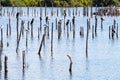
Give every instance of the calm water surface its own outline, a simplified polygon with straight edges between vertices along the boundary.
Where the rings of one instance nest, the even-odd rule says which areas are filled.
[[[22,8],[24,15],[20,17],[20,21],[23,20],[25,21],[25,30],[27,27],[27,22],[32,20],[33,17],[35,20],[33,24],[34,24],[34,37],[35,38],[31,39],[31,35],[29,31],[28,38],[28,49],[26,49],[25,42],[26,38],[25,35],[21,37],[18,54],[17,52],[16,54],[16,18],[15,16],[11,16],[11,25],[12,31],[11,36],[7,37],[6,34],[7,25],[9,20],[9,18],[7,15],[7,10],[11,12],[12,8],[3,7],[3,13],[5,9],[5,15],[1,17],[0,18],[0,23],[3,27],[3,33],[4,33],[3,37],[3,41],[4,47],[3,45],[3,50],[0,51],[0,66],[1,64],[0,73],[0,78],[1,80],[5,79],[4,76],[4,55],[8,56],[8,74],[6,80],[120,80],[120,75],[119,77],[120,71],[120,39],[109,39],[109,28],[113,23],[114,18],[117,22],[119,26],[120,24],[120,17],[102,17],[106,20],[103,23],[103,30],[101,30],[101,26],[100,28],[101,22],[99,15],[98,18],[98,31],[97,29],[98,35],[93,40],[92,37],[92,30],[90,30],[89,37],[88,55],[88,59],[86,59],[85,49],[86,41],[86,29],[87,25],[86,24],[87,18],[91,18],[91,26],[95,24],[95,19],[93,15],[93,18],[87,17],[83,17],[82,12],[83,8],[78,8],[78,11],[80,11],[80,15],[77,15],[75,19],[76,24],[76,28],[75,39],[73,39],[72,32],[71,30],[69,33],[69,38],[67,38],[67,31],[63,29],[63,21],[65,20],[62,20],[62,33],[61,38],[62,39],[58,40],[57,35],[57,33],[55,21],[56,17],[58,20],[65,18],[64,17],[60,15],[60,8],[58,8],[59,12],[59,16],[58,17],[56,16],[56,12],[57,8],[53,8],[55,15],[53,16],[49,15],[51,14],[51,8],[47,8],[47,13],[49,20],[49,26],[50,32],[49,39],[46,35],[45,42],[45,46],[42,47],[41,54],[42,58],[41,61],[38,55],[38,52],[44,30],[45,19],[44,8],[42,8],[43,12],[42,28],[42,32],[40,32],[40,39],[38,39],[38,28],[40,24],[39,22],[39,18],[40,8],[30,8],[30,15],[28,18],[26,14],[27,8]],[[53,59],[51,56],[51,27],[52,21],[54,24],[53,35]],[[22,51],[25,50],[26,58],[26,67],[24,72],[23,73],[22,64]],[[67,56],[65,55],[70,55],[73,61],[72,76],[70,75],[68,70],[69,68],[69,60]],[[80,28],[81,27],[79,26],[84,27],[85,37],[81,38],[79,34]],[[32,16],[32,9],[36,9],[38,13],[38,15],[34,16]],[[66,17],[66,22],[68,18],[69,19],[72,20],[72,15]],[[15,14],[17,12],[17,8],[15,8],[14,10]],[[74,8],[70,8],[71,14]],[[19,21],[19,23],[19,29],[21,26]],[[9,45],[7,48],[7,43],[9,43]],[[120,34],[120,29],[119,32]]]

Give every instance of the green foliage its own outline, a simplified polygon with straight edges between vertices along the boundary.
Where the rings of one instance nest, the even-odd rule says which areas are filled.
[[[93,3],[94,6],[104,6],[115,5],[116,4],[114,0],[94,0]]]
[[[52,6],[52,2],[54,5],[55,6],[59,6],[57,7],[63,6],[67,6],[65,7],[72,6],[87,6],[92,4],[94,6],[98,5],[96,6],[102,6],[115,5],[120,6],[120,0],[1,0],[2,5],[5,6],[40,6],[40,3],[43,7],[46,3],[47,6]]]

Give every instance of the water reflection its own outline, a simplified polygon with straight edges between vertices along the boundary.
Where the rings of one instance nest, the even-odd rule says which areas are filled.
[[[89,71],[89,61],[87,57],[86,60],[86,71]]]
[[[5,72],[4,75],[5,80],[8,80],[8,72]]]
[[[24,67],[22,70],[22,76],[23,80],[25,80],[25,71],[26,71]]]
[[[90,65],[89,67],[90,62],[89,64],[89,60],[90,59],[86,58],[86,66],[85,79],[87,80],[91,80],[90,75]]]

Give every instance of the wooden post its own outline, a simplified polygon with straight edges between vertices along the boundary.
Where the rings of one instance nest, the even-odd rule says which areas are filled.
[[[28,31],[30,29],[29,27],[29,23],[30,23],[28,20]]]
[[[80,36],[83,37],[84,37],[84,28],[82,27],[80,27]]]
[[[70,31],[72,31],[71,25],[71,21],[70,24]]]
[[[23,65],[22,63],[23,70],[24,72],[25,66],[25,51],[22,51],[22,61]]]
[[[7,25],[6,34],[8,38],[8,23]]]
[[[74,15],[72,20],[73,28],[73,40],[75,37],[75,17]]]
[[[114,39],[115,30],[115,26],[112,26],[112,39]]]
[[[7,62],[8,58],[9,57],[5,56],[4,61],[4,70],[5,78],[7,78],[8,69]]]
[[[46,20],[45,18],[46,21],[46,24],[48,24],[48,16],[46,16]]]
[[[89,7],[87,5],[87,16],[89,16]]]
[[[41,52],[40,54],[42,47],[42,45],[45,39],[45,34],[44,32],[42,39],[39,49],[38,54],[40,57],[41,59]]]
[[[58,23],[58,39],[60,39],[62,30],[61,25],[61,19]]]
[[[84,5],[83,7],[83,16],[87,15],[86,14],[86,9]]]
[[[69,58],[70,62],[69,69],[70,75],[72,75],[72,63],[73,65],[71,57],[68,55],[66,56]]]
[[[18,29],[19,25],[18,27],[19,23],[19,17],[20,13],[18,11],[16,15],[17,21],[17,27],[16,25],[17,29],[16,27],[17,31],[17,40],[18,40],[19,28]]]
[[[66,23],[67,29],[67,39],[69,36],[69,28],[68,23],[69,25],[69,21],[68,19]]]
[[[40,28],[38,28],[38,40],[40,36],[39,37],[40,32]]]
[[[52,4],[51,16],[53,16],[53,1]]]
[[[51,56],[53,56],[53,21],[52,23],[51,34]]]
[[[42,31],[42,17],[40,15],[40,31]]]
[[[1,48],[3,48],[3,29],[1,27]]]
[[[95,16],[95,36],[97,36],[97,16]]]
[[[117,22],[116,34],[116,38],[118,38],[118,24]]]
[[[18,52],[19,43],[21,38],[23,27],[24,26],[21,26],[20,33],[20,34],[17,41],[17,45],[16,52]],[[21,24],[24,24],[24,21],[22,21]]]
[[[92,27],[92,38],[94,38],[94,24]]]
[[[109,40],[111,37],[111,29],[109,25]]]
[[[104,20],[101,16],[101,30],[103,30],[103,22]]]
[[[32,17],[32,20],[30,24],[31,24],[31,36],[33,39],[33,25],[34,19]]]
[[[11,19],[10,19],[10,15],[9,15],[9,30],[10,30],[9,32],[9,35],[11,35]],[[9,13],[10,14],[10,13]]]
[[[28,30],[26,30],[26,48],[28,48]]]
[[[49,39],[49,21],[48,23],[47,30],[47,35]]]
[[[88,25],[87,26],[87,30],[86,41],[86,58],[88,58],[88,42],[89,30],[89,25]],[[88,23],[89,21],[87,18],[87,25]]]
[[[65,29],[65,21],[66,15],[66,11],[64,9],[64,31]]]
[[[24,36],[24,23],[26,22],[22,21],[21,23],[22,29],[22,36]]]
[[[57,23],[57,17],[56,20],[56,31],[57,29],[57,25],[58,21]]]

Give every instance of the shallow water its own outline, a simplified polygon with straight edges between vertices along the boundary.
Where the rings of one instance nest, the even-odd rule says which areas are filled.
[[[0,64],[1,64],[0,79],[3,80],[4,78],[4,55],[8,56],[8,74],[6,79],[11,80],[119,80],[120,78],[119,76],[120,72],[119,68],[120,64],[119,59],[120,61],[120,40],[115,38],[114,40],[110,39],[109,38],[109,28],[113,23],[114,18],[116,20],[119,25],[120,19],[120,17],[102,17],[106,20],[103,23],[103,30],[101,30],[100,24],[101,26],[100,19],[101,17],[98,16],[98,31],[97,29],[98,35],[93,40],[91,30],[92,32],[91,28],[89,33],[88,54],[88,59],[86,59],[86,55],[85,50],[86,46],[86,29],[87,25],[86,24],[87,18],[91,18],[91,26],[95,24],[95,20],[93,15],[93,18],[88,17],[84,17],[82,14],[82,8],[78,8],[78,11],[80,11],[80,17],[78,14],[75,19],[76,30],[75,39],[73,39],[72,31],[69,32],[69,38],[67,38],[67,31],[63,29],[63,19],[62,21],[62,33],[61,38],[62,39],[58,40],[56,26],[55,21],[56,17],[58,20],[64,18],[64,17],[60,15],[60,8],[58,8],[59,12],[59,16],[57,18],[57,15],[51,16],[51,8],[47,8],[47,13],[49,20],[49,24],[50,32],[49,39],[46,35],[45,42],[45,46],[42,47],[41,54],[42,58],[40,60],[38,53],[39,48],[44,30],[45,18],[44,12],[44,8],[42,8],[43,12],[42,28],[42,32],[40,34],[40,39],[38,39],[38,28],[40,24],[39,22],[39,18],[40,8],[34,8],[37,12],[38,10],[38,15],[34,16],[32,14],[32,8],[30,8],[30,15],[28,18],[26,14],[27,8],[23,7],[22,10],[23,10],[25,14],[24,15],[20,17],[20,21],[23,20],[25,21],[25,30],[27,27],[27,22],[32,20],[33,17],[35,20],[33,24],[34,24],[34,35],[33,39],[31,39],[31,35],[29,31],[28,38],[28,49],[26,49],[25,42],[26,38],[25,35],[21,37],[18,54],[16,51],[16,18],[15,16],[11,16],[11,25],[12,31],[11,36],[7,37],[6,34],[6,30],[9,18],[6,13],[8,8],[8,11],[11,11],[13,9],[11,7],[7,8],[8,7],[3,7],[3,13],[5,9],[5,15],[1,17],[0,18],[0,25],[2,25],[4,34],[3,37],[3,49],[0,53],[1,53],[1,57]],[[54,24],[53,35],[53,57],[51,57],[51,27],[52,21]],[[24,72],[23,73],[22,64],[22,51],[25,50],[26,58],[26,67]],[[72,59],[73,63],[72,71],[72,75],[69,74],[69,62],[70,64],[68,57],[65,55],[70,55]],[[84,31],[85,33],[84,38],[81,38],[79,34],[80,28],[80,26],[84,27]],[[67,20],[68,19],[72,20],[72,15],[66,17],[66,22]],[[56,13],[57,8],[53,8],[54,13]],[[15,8],[14,10],[15,14],[17,12],[17,8]],[[74,8],[70,8],[72,14],[73,9]],[[7,46],[7,41],[9,44],[8,48]],[[21,26],[19,21],[19,28]]]

